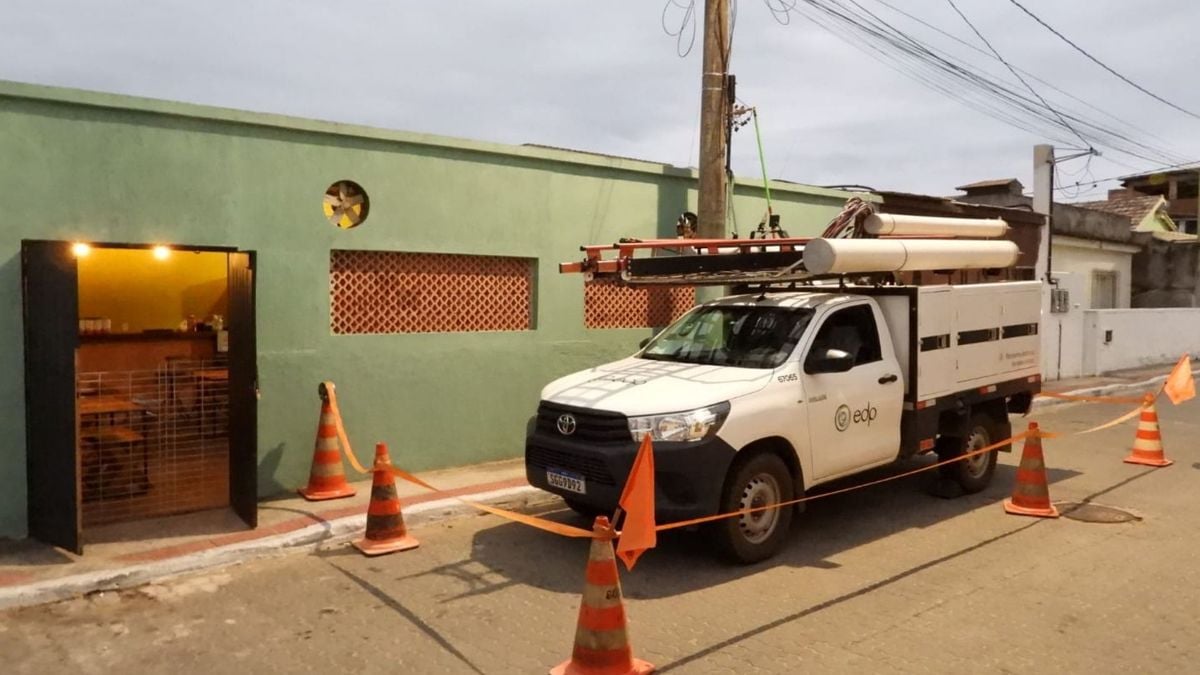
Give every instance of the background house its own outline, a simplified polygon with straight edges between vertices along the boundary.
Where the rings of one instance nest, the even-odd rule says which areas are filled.
[[[1200,200],[1198,200],[1198,187],[1200,187],[1200,165],[1189,165],[1166,171],[1159,171],[1127,176],[1121,179],[1122,185],[1127,193],[1160,196],[1167,201],[1167,213],[1177,226],[1179,231],[1190,234],[1197,234],[1200,215]],[[1110,191],[1110,200],[1115,196]]]
[[[1043,318],[1043,377],[1048,380],[1098,374],[1121,369],[1167,362],[1185,352],[1200,353],[1200,309],[1193,309],[1196,292],[1196,236],[1177,232],[1161,195],[1129,195],[1123,192],[1114,195],[1114,202],[1069,204],[1053,202],[1050,259],[1050,272],[1059,301],[1051,303],[1051,312]],[[1023,194],[1023,186],[1015,178],[970,183],[956,188],[964,193],[953,198],[960,201],[1030,209],[1032,199]]]

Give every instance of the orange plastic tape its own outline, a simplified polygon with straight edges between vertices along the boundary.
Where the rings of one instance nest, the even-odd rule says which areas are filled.
[[[1037,395],[1038,398],[1049,398],[1072,401],[1097,402],[1106,403],[1139,404],[1143,401],[1142,397],[1126,397],[1094,396],[1076,395],[1054,392],[1042,392]]]
[[[329,381],[322,382],[327,393],[331,409],[334,417],[336,430],[339,442],[349,462],[358,473],[369,473],[370,471],[359,462],[352,449],[337,402],[334,383]]]
[[[1140,414],[1145,407],[1144,403],[1133,410],[1112,420],[1082,431],[1073,432],[1073,435],[1077,435],[1086,434],[1110,428],[1116,426],[1125,422]]]
[[[467,500],[451,495],[445,495],[478,509],[506,519],[559,535],[576,538],[593,538],[592,531],[536,517],[489,505]],[[414,484],[436,493],[442,494],[446,493],[414,475],[396,467],[392,467],[393,474],[400,479]]]
[[[793,505],[848,492],[904,478],[934,469],[947,464],[958,462],[977,455],[987,453],[1014,442],[1030,437],[1032,433],[1025,431],[1003,440],[947,460],[940,461],[923,467],[880,479],[820,494],[802,497],[778,503],[719,514],[658,525],[655,531],[662,531],[686,527]],[[1050,438],[1055,435],[1039,431],[1035,433],[1042,438]]]

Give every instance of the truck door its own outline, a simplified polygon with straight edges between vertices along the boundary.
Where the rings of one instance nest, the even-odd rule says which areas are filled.
[[[823,480],[894,460],[898,454],[900,421],[903,399],[903,386],[900,369],[889,340],[881,340],[879,330],[881,318],[871,302],[838,308],[825,316],[805,354],[804,381],[814,480]],[[843,372],[813,372],[815,363],[831,349],[844,351],[854,358],[851,367]]]

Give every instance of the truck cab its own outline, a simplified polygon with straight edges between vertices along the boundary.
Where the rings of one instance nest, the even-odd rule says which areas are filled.
[[[812,287],[808,290],[734,295],[700,305],[660,332],[631,357],[561,377],[545,386],[526,444],[526,474],[530,484],[562,496],[571,508],[587,514],[613,511],[641,440],[649,435],[655,454],[657,519],[667,522],[789,501],[819,484],[931,450],[946,458],[1009,437],[1008,409],[1020,410],[1036,390],[1038,281],[951,287]],[[710,527],[721,550],[735,561],[752,562],[771,556],[782,544],[796,509],[779,507],[718,521]],[[990,481],[997,459],[994,451],[943,467],[945,475],[967,493],[984,489]],[[951,371],[949,378],[928,373],[921,386],[923,361]],[[946,356],[998,359],[987,364],[948,362]],[[971,346],[982,344],[989,352],[970,354]]]

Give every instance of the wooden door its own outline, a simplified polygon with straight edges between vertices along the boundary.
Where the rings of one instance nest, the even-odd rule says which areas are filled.
[[[78,344],[78,286],[76,260],[68,241],[22,241],[22,286],[23,300],[28,518],[29,535],[37,539],[82,555],[81,522],[80,460],[78,451],[75,381],[75,357]]]

